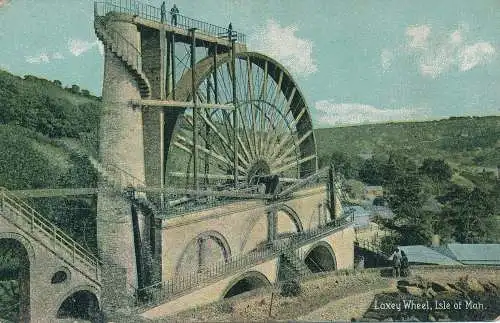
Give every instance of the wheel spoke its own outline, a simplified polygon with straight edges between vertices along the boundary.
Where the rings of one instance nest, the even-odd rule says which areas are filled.
[[[316,155],[311,155],[309,156],[295,161],[282,167],[275,170],[275,173],[279,173],[287,170],[295,166],[298,166],[305,162],[306,162],[312,159],[316,158]]]
[[[300,144],[308,137],[311,135],[312,135],[313,131],[311,130],[304,134],[296,143],[295,141],[294,146],[291,147],[277,159],[276,158],[275,164],[282,163],[280,162],[294,151],[294,150],[299,149]]]

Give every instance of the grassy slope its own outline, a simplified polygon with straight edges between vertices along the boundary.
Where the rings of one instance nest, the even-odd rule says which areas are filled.
[[[375,153],[385,153],[391,150],[395,150],[413,156],[416,160],[421,161],[426,158],[443,158],[454,165],[465,165],[495,168],[500,160],[500,117],[496,116],[491,117],[455,118],[436,121],[393,123],[319,129],[315,131],[319,156],[329,156],[334,150],[354,155]]]

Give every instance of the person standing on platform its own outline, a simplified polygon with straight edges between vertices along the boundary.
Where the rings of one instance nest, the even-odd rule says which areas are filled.
[[[228,40],[230,41],[232,40],[232,36],[233,32],[232,24],[230,21],[228,28]]]
[[[170,11],[171,15],[171,23],[175,26],[177,26],[177,17],[179,13],[179,11],[176,5],[177,4],[174,4]]]
[[[161,23],[165,23],[166,17],[166,6],[165,1],[163,1],[161,7]]]

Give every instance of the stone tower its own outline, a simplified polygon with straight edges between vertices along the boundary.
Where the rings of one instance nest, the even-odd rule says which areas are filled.
[[[116,14],[106,16],[106,20],[96,18],[96,33],[105,46],[105,59],[103,89],[102,94],[103,110],[100,122],[99,137],[99,155],[105,174],[99,184],[99,189],[97,208],[97,239],[99,251],[103,264],[102,275],[103,279],[102,298],[104,309],[115,309],[124,307],[138,286],[136,250],[134,243],[133,209],[130,202],[116,188],[122,189],[130,185],[135,186],[134,181],[145,182],[143,132],[143,119],[141,110],[132,108],[129,100],[139,100],[147,90],[147,79],[141,75],[140,35],[135,24],[128,20],[130,16]],[[113,185],[115,189],[108,189]]]

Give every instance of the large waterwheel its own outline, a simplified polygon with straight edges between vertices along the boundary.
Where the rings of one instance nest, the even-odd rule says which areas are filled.
[[[205,184],[233,180],[236,174],[239,183],[250,183],[255,176],[270,175],[279,175],[282,181],[293,181],[307,176],[315,172],[317,168],[316,146],[311,119],[306,102],[299,88],[287,70],[276,61],[264,55],[252,52],[240,52],[235,55],[235,74],[233,78],[231,53],[217,55],[216,64],[213,57],[207,57],[196,64],[195,75],[196,100],[201,103],[233,104],[233,79],[235,80],[235,94],[236,119],[233,111],[222,109],[197,109],[197,120],[193,120],[193,109],[177,110],[169,110],[166,115],[168,151],[166,169],[167,185],[190,185],[195,166],[200,183]],[[176,101],[192,101],[192,73],[188,70],[176,85]],[[196,161],[194,151],[195,141],[197,146]],[[196,135],[193,129],[195,121],[197,130]]]

